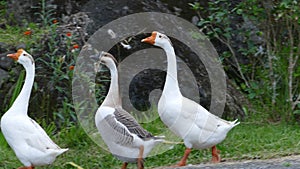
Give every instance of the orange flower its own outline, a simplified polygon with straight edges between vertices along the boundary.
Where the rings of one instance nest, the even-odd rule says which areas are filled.
[[[74,50],[75,49],[78,49],[80,47],[78,46],[80,45],[77,44],[73,45]]]
[[[58,23],[58,21],[59,20],[55,19],[51,22],[54,24]]]
[[[69,37],[73,35],[69,32],[67,32],[66,35],[67,36]]]
[[[70,67],[69,65],[69,70],[74,70],[74,67],[76,66],[72,65]]]
[[[31,35],[32,33],[32,31],[30,30],[28,30],[23,33],[23,34],[27,36]]]

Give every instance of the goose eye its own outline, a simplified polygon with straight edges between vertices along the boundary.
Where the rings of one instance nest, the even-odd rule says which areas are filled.
[[[28,56],[28,54],[24,53],[23,56]]]
[[[162,35],[159,35],[159,38],[162,38]]]

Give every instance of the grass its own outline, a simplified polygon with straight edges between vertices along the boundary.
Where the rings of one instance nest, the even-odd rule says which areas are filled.
[[[4,29],[0,29],[0,42],[3,42],[11,46],[16,46],[21,44],[22,43],[26,44],[27,46],[27,48],[29,48],[35,45],[41,37],[48,32],[48,30],[44,30],[39,28],[37,24],[33,23],[28,23],[25,27],[10,26],[6,24]],[[29,30],[34,35],[25,35],[24,33]]]
[[[249,123],[243,122],[229,133],[225,141],[218,145],[218,147],[221,151],[222,160],[230,161],[248,159],[265,159],[298,154],[300,151],[300,127],[296,125],[278,124],[254,123]],[[62,147],[68,147],[70,150],[57,158],[53,165],[46,167],[38,167],[36,168],[56,169],[60,169],[76,168],[67,162],[72,162],[80,166],[85,169],[112,168],[120,168],[122,163],[122,162],[116,159],[110,154],[99,147],[89,138],[79,126],[71,126],[52,136],[52,138],[56,143]],[[166,166],[174,164],[180,160],[185,148],[183,145],[174,145],[172,149],[162,154],[147,158],[145,162],[145,168],[154,168],[160,166]],[[0,168],[9,169],[23,165],[18,160],[13,152],[5,141],[1,133],[0,134]],[[211,151],[207,149],[208,150],[193,150],[189,158],[188,163],[190,164],[209,163],[211,156]],[[130,164],[127,168],[136,168],[136,165]]]

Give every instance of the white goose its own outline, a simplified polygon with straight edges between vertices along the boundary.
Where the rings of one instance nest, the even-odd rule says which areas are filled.
[[[11,54],[6,55],[13,59],[22,64],[26,71],[26,76],[24,85],[20,93],[8,111],[2,116],[1,121],[1,129],[4,136],[6,140],[10,146],[14,151],[19,160],[23,163],[25,167],[21,167],[18,169],[34,169],[35,166],[39,166],[52,164],[56,157],[69,149],[62,149],[53,142],[39,124],[37,123],[27,115],[28,105],[31,91],[34,80],[35,72],[35,65],[34,60],[31,55],[22,49],[18,49],[17,53]]]
[[[182,166],[186,165],[186,161],[191,151],[191,148],[202,149],[212,147],[212,162],[220,162],[219,150],[217,150],[216,145],[224,140],[228,132],[235,126],[239,124],[236,120],[232,122],[226,121],[208,112],[207,110],[197,103],[183,96],[182,95],[178,86],[176,56],[171,41],[167,36],[161,33],[154,31],[151,36],[144,39],[142,41],[162,48],[166,52],[168,65],[167,68],[167,74],[163,92],[158,104],[158,112],[162,121],[177,135],[183,139],[186,147],[186,150],[183,157],[177,166]]]
[[[100,63],[105,64],[109,68],[111,75],[111,82],[108,93],[105,99],[101,105],[98,109],[95,116],[95,122],[99,132],[102,138],[107,145],[111,153],[117,158],[124,162],[122,168],[122,169],[126,169],[128,162],[135,163],[136,161],[139,169],[143,169],[143,160],[150,152],[155,145],[163,141],[163,137],[158,137],[154,136],[150,133],[141,127],[137,121],[126,111],[122,107],[122,105],[119,90],[118,76],[118,72],[115,64],[116,60],[114,58],[111,54],[102,51],[99,57]]]

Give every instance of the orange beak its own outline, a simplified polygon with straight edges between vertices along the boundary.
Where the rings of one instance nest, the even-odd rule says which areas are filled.
[[[20,58],[19,57],[23,51],[23,49],[19,49],[17,52],[17,53],[10,54],[6,55],[16,61]]]
[[[154,45],[156,36],[157,34],[158,33],[154,31],[154,33],[153,31],[151,36],[141,40],[141,42],[150,43],[148,44]]]
[[[11,58],[16,61],[18,60],[18,58],[17,53],[13,53],[15,54],[8,54],[7,56]]]

